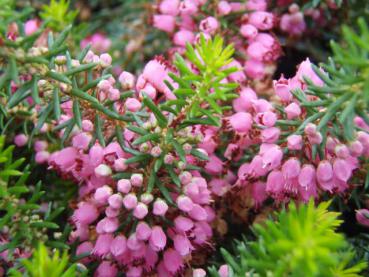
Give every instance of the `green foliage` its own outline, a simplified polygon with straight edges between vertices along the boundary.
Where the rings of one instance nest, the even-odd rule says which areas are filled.
[[[75,264],[70,265],[70,263],[67,251],[64,251],[61,256],[59,250],[55,250],[51,256],[49,251],[43,244],[39,244],[38,248],[36,250],[33,255],[30,259],[25,259],[21,260],[24,272],[22,273],[14,269],[10,270],[10,277],[18,277],[22,276],[31,277],[68,277],[83,276],[87,276],[87,271],[84,271],[82,275],[78,273],[77,265]]]
[[[339,213],[327,211],[330,202],[322,202],[317,208],[311,200],[309,204],[296,207],[294,203],[290,203],[288,211],[284,210],[278,213],[276,221],[269,219],[262,225],[255,225],[253,230],[258,240],[249,242],[247,241],[237,241],[237,256],[233,256],[227,251],[222,248],[222,253],[234,276],[244,276],[248,273],[252,273],[256,276],[334,276],[339,277],[348,276],[352,277],[359,276],[360,272],[367,266],[365,262],[360,262],[354,265],[350,265],[354,254],[342,234],[335,232],[336,229],[342,221],[338,219]],[[219,276],[213,267],[211,270],[213,276]]]
[[[70,24],[72,24],[78,13],[78,10],[71,11],[69,10],[70,4],[70,0],[51,0],[48,5],[43,5],[40,15],[43,20],[46,21],[48,26],[52,29],[56,31],[60,31],[67,27]]]
[[[219,35],[212,39],[205,40],[204,36],[201,36],[199,43],[194,47],[188,43],[186,47],[185,57],[196,67],[198,73],[188,67],[185,60],[177,53],[174,64],[179,72],[179,76],[170,73],[170,77],[179,84],[179,87],[172,92],[177,96],[178,101],[173,101],[172,108],[178,113],[184,110],[186,117],[182,124],[183,127],[195,124],[213,125],[220,126],[219,118],[215,115],[221,115],[223,111],[229,108],[225,105],[219,105],[220,100],[224,103],[238,96],[234,92],[239,85],[235,83],[220,83],[231,74],[239,70],[234,67],[227,67],[232,61],[232,56],[234,52],[233,45],[224,46],[224,41]]]
[[[14,146],[5,147],[5,139],[2,135],[0,138],[0,210],[2,214],[0,221],[0,230],[6,235],[7,241],[0,246],[0,253],[8,249],[8,260],[13,261],[13,252],[17,249],[21,251],[25,250],[28,251],[40,241],[48,241],[47,231],[50,230],[58,229],[58,225],[52,222],[64,208],[58,208],[52,212],[50,206],[46,213],[40,211],[41,206],[39,204],[41,196],[45,193],[41,189],[41,182],[37,183],[35,187],[30,187],[25,184],[31,172],[29,166],[21,167],[24,162],[24,158],[13,160],[13,154]],[[50,240],[49,244],[54,244]]]
[[[328,108],[321,114],[318,128],[323,134],[327,132],[327,121],[334,122],[331,131],[346,141],[350,141],[354,139],[355,125],[352,124],[353,120],[356,115],[361,116],[366,123],[369,124],[369,46],[369,29],[364,19],[360,18],[358,21],[360,31],[358,33],[346,26],[342,27],[343,39],[342,46],[332,41],[331,44],[334,56],[330,59],[328,64],[321,64],[322,68],[327,71],[328,75],[324,73],[318,68],[314,66],[314,70],[324,83],[323,87],[314,85],[310,80],[306,79],[309,85],[306,93],[312,95],[316,96],[320,99],[316,101],[307,101],[297,90],[295,94],[301,101],[303,106],[307,106],[311,114],[317,113],[314,106],[321,106],[324,102],[324,106]],[[343,133],[340,132],[343,128]]]

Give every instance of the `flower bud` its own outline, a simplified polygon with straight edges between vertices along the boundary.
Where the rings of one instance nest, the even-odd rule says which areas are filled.
[[[169,165],[173,164],[174,160],[174,159],[173,155],[169,154],[166,154],[164,157],[164,163]]]
[[[300,135],[291,135],[287,137],[287,146],[289,150],[301,150],[303,145],[302,146],[303,141],[302,140],[302,136]]]
[[[121,208],[123,199],[122,200],[122,196],[119,194],[115,194],[111,195],[108,199],[109,206],[113,208],[113,209],[117,209]]]
[[[112,170],[111,169],[108,165],[102,164],[100,164],[100,165],[96,167],[94,171],[96,175],[96,176],[101,177],[107,177],[111,175],[112,174]]]
[[[154,204],[153,205],[153,214],[159,216],[164,216],[168,209],[168,206],[166,202],[159,198],[160,199],[155,200]]]
[[[158,146],[156,146],[152,148],[150,153],[152,153],[150,154],[154,157],[159,157],[161,155],[162,151],[160,147]]]
[[[143,175],[141,174],[132,174],[131,178],[130,179],[132,186],[139,187],[141,187],[143,183]]]
[[[112,58],[109,54],[105,53],[104,53],[100,55],[100,65],[104,68],[109,67],[112,63]]]
[[[15,136],[14,140],[14,144],[19,147],[22,147],[26,145],[28,141],[28,136],[27,136],[24,134],[17,134],[19,135]]]
[[[134,75],[128,72],[124,71],[120,74],[120,75],[118,79],[120,83],[123,90],[129,90],[133,88],[135,84],[135,79]]]
[[[94,198],[98,203],[105,204],[112,193],[112,189],[108,186],[104,186],[97,189],[96,190],[94,194]]]
[[[142,194],[140,198],[141,202],[147,205],[151,203],[152,202],[154,198],[152,194],[148,193],[143,193],[145,194]]]
[[[122,193],[124,194],[128,193],[131,189],[131,184],[130,180],[126,179],[122,179],[118,181],[117,186],[117,190]]]
[[[356,219],[358,222],[360,224],[364,226],[369,227],[369,210],[367,209],[361,209],[356,211]]]
[[[123,199],[123,204],[126,209],[131,210],[129,209],[134,209],[137,205],[137,198],[135,194],[129,193],[131,194],[127,194]]]
[[[126,170],[128,167],[129,166],[125,163],[126,159],[122,158],[119,158],[114,161],[114,167],[115,171],[121,172]]]
[[[190,212],[193,208],[193,201],[189,197],[184,195],[180,195],[177,199],[176,202],[178,206],[179,209],[185,212]]]
[[[147,205],[146,205],[143,203],[138,203],[134,210],[133,214],[135,218],[142,219],[148,214],[148,210]]]

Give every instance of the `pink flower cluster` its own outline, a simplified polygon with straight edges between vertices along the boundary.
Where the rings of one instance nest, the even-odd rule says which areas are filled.
[[[356,139],[349,143],[345,143],[333,133],[326,133],[327,140],[323,149],[323,157],[313,153],[313,148],[319,146],[323,141],[323,136],[317,127],[319,120],[307,120],[307,111],[295,97],[291,91],[298,88],[302,90],[306,90],[306,84],[303,77],[309,78],[318,86],[322,86],[322,82],[312,69],[308,59],[300,65],[295,77],[288,79],[282,78],[274,83],[275,93],[280,101],[281,109],[277,110],[271,103],[263,99],[258,99],[255,93],[250,88],[246,88],[241,91],[240,97],[232,103],[237,113],[231,116],[230,123],[233,130],[243,136],[236,145],[228,144],[229,152],[257,143],[261,146],[250,162],[242,164],[238,171],[237,185],[253,186],[253,196],[256,202],[260,204],[269,196],[279,202],[287,201],[291,198],[306,202],[312,197],[317,198],[321,192],[342,193],[350,187],[350,180],[355,170],[359,168],[359,157],[368,157],[369,136],[367,132],[359,131],[355,134]],[[298,123],[281,127],[279,120],[289,122],[293,121]],[[260,130],[251,129],[252,125]]]
[[[79,194],[79,201],[71,219],[75,229],[70,237],[71,241],[79,241],[77,253],[91,252],[91,256],[83,260],[84,264],[96,260],[101,261],[96,273],[97,276],[116,276],[118,270],[124,270],[128,276],[140,276],[145,273],[156,272],[161,276],[174,276],[183,269],[197,249],[209,248],[213,232],[211,223],[216,216],[211,206],[212,190],[218,195],[225,194],[224,181],[215,179],[210,183],[196,170],[186,170],[186,164],[199,166],[203,163],[189,153],[203,137],[202,129],[197,127],[181,130],[176,135],[182,138],[183,148],[186,153],[186,162],[181,161],[175,149],[170,149],[161,142],[149,141],[136,145],[132,143],[141,136],[127,128],[123,127],[122,135],[125,141],[125,147],[130,148],[132,152],[124,150],[115,140],[104,147],[97,142],[92,142],[95,126],[88,111],[84,111],[82,121],[82,129],[74,128],[68,146],[49,155],[47,142],[39,140],[34,143],[37,162],[42,163],[47,161],[51,169],[56,171],[64,178],[72,179],[80,185]],[[163,99],[173,99],[174,95],[164,84],[164,79],[170,80],[167,74],[171,69],[170,65],[158,57],[147,64],[142,73],[137,79],[128,72],[122,72],[117,81],[112,77],[102,81],[97,85],[96,96],[100,102],[113,101],[117,111],[122,114],[138,111],[142,109],[142,97],[144,91],[154,102]],[[174,174],[178,176],[179,183],[168,182],[168,172],[164,169],[158,172],[159,182],[163,182],[164,190],[156,188],[148,189],[149,175],[147,169],[137,167],[137,163],[127,164],[127,160],[133,157],[132,151],[149,155],[154,158],[165,154],[164,161],[165,165],[173,168]],[[90,51],[85,58],[84,63],[99,62],[102,69],[111,64],[111,57],[107,54],[96,55]],[[206,155],[215,150],[210,139],[215,133],[214,129],[209,128],[203,141],[196,149]],[[72,101],[62,103],[62,116],[54,127],[64,123],[73,118]],[[154,117],[152,113],[143,124],[147,131],[162,133]],[[212,157],[210,162],[205,169],[210,173],[218,170],[217,162]],[[17,145],[22,146],[27,142],[27,137],[21,133],[15,139]],[[132,90],[132,97],[120,99],[122,91]],[[116,174],[126,174],[124,178],[113,178]],[[113,126],[106,126],[105,130],[107,134]],[[63,128],[59,133],[60,137],[65,133]]]
[[[228,43],[234,43],[236,49],[239,53],[237,60],[234,60],[232,66],[242,67],[244,64],[244,72],[240,72],[236,74],[238,82],[244,82],[247,77],[251,79],[261,79],[270,73],[269,67],[277,60],[281,53],[280,45],[276,38],[270,32],[276,24],[275,16],[271,13],[267,11],[267,1],[263,0],[259,0],[247,1],[247,3],[228,1],[219,1],[216,6],[210,4],[205,11],[202,8],[207,1],[205,0],[162,0],[157,8],[159,14],[153,15],[153,23],[155,27],[166,32],[171,35],[174,45],[170,52],[183,52],[186,43],[193,43],[197,41],[201,32],[207,37],[217,34],[221,34],[228,39]],[[226,28],[223,26],[231,24],[234,26],[240,26],[239,29]],[[232,22],[226,17],[233,18]],[[238,24],[233,24],[234,20]],[[232,15],[236,15],[235,19]]]

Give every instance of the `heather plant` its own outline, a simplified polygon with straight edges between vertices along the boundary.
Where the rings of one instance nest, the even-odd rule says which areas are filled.
[[[314,208],[314,201],[298,206],[292,203],[287,210],[283,210],[276,215],[276,219],[269,219],[261,225],[257,224],[253,226],[254,233],[256,237],[256,241],[237,241],[235,256],[223,248],[221,251],[227,264],[222,266],[218,272],[214,267],[210,270],[212,276],[243,276],[250,274],[258,276],[361,276],[360,272],[366,267],[366,262],[362,261],[356,264],[350,264],[354,253],[342,234],[335,231],[342,221],[338,219],[340,213],[328,211],[329,202],[323,202]]]
[[[2,215],[0,223],[1,249],[1,271],[3,275],[7,268],[18,264],[18,259],[27,257],[32,254],[32,249],[40,242],[47,242],[51,245],[58,245],[50,239],[48,242],[48,232],[58,229],[58,225],[53,221],[64,208],[59,207],[52,211],[51,206],[40,204],[40,199],[44,191],[41,191],[41,183],[38,183],[34,186],[27,185],[27,180],[30,174],[30,166],[24,165],[24,158],[14,160],[13,155],[14,145],[5,148],[5,139],[3,135],[0,138],[0,186],[1,184],[0,208]]]
[[[20,276],[39,277],[44,277],[48,276],[57,277],[64,277],[87,276],[87,271],[85,270],[83,271],[78,269],[77,265],[75,264],[70,265],[68,254],[65,250],[61,256],[59,250],[57,250],[50,256],[49,250],[43,244],[39,244],[36,250],[30,258],[20,260],[23,267],[21,272],[16,270],[17,269],[12,269],[9,276],[16,277]]]

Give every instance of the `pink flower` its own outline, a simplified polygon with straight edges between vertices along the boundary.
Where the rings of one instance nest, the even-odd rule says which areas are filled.
[[[185,47],[187,42],[191,44],[194,42],[195,38],[195,36],[193,32],[186,30],[181,30],[177,32],[176,32],[173,38],[173,40],[174,44],[180,46]]]
[[[180,11],[182,15],[193,15],[197,13],[198,9],[198,7],[194,1],[190,0],[183,0],[180,4]]]
[[[272,28],[273,28],[274,22],[274,17],[272,13],[261,11],[258,11],[251,13],[249,17],[249,24],[254,25],[257,29],[262,30],[268,30]]]
[[[158,199],[154,202],[153,207],[153,214],[159,216],[164,216],[168,209],[168,204],[167,206],[166,202],[161,199]]]
[[[252,59],[248,60],[245,63],[244,69],[247,76],[254,79],[259,80],[263,78],[265,74],[265,64],[260,61]]]
[[[301,110],[300,106],[295,103],[290,103],[285,109],[286,115],[287,113],[287,118],[291,120],[297,117],[301,114]]]
[[[38,19],[31,19],[27,21],[26,22],[24,25],[24,31],[27,37],[34,33],[39,29],[40,25],[40,23]]]
[[[323,86],[325,84],[324,83],[313,70],[312,65],[309,59],[308,58],[303,62],[301,63],[296,74],[296,77],[299,81],[304,83],[304,77],[306,77],[310,79],[315,85],[319,86]],[[324,72],[321,73],[325,74]]]
[[[82,132],[73,137],[72,142],[73,147],[78,148],[76,149],[86,150],[88,147],[92,137],[89,133]]]
[[[194,204],[192,209],[189,213],[190,217],[198,221],[205,221],[207,218],[207,213],[205,209],[199,205],[198,204]]]
[[[139,187],[141,187],[143,183],[143,175],[141,174],[132,174],[131,179],[130,177],[130,181],[132,185],[132,186]]]
[[[286,80],[283,76],[277,81],[273,80],[273,84],[276,95],[280,97],[282,101],[286,102],[290,102],[292,100],[293,96],[291,92],[291,88],[287,79]]]
[[[362,225],[366,227],[369,227],[369,210],[367,209],[361,209],[356,211],[356,220]]]
[[[274,169],[278,167],[281,163],[283,157],[283,153],[281,149],[277,146],[276,145],[271,147],[262,155],[262,161],[264,169],[266,167],[270,169]]]
[[[99,203],[103,204],[107,203],[108,199],[112,193],[112,189],[108,186],[104,186],[97,189],[94,194],[94,199]]]
[[[139,219],[143,219],[148,213],[148,209],[147,205],[146,205],[143,203],[138,203],[134,210],[133,214],[134,216],[135,217]]]
[[[265,0],[248,0],[246,4],[246,8],[249,10],[262,11],[266,10],[267,6],[267,1]],[[223,277],[225,276],[220,276]]]
[[[225,15],[229,14],[232,10],[232,8],[230,4],[226,1],[220,1],[218,4],[217,9],[219,14],[221,15]]]
[[[263,143],[275,143],[279,138],[280,133],[280,129],[275,127],[272,127],[262,130],[261,134],[261,138]]]
[[[179,7],[180,1],[178,0],[163,0],[160,4],[159,9],[162,14],[170,15],[174,16],[178,15],[179,11]]]
[[[111,65],[112,61],[112,57],[107,53],[104,53],[100,55],[100,65],[104,68],[109,67]]]
[[[185,256],[189,254],[193,249],[193,248],[190,241],[188,240],[187,236],[183,235],[176,235],[173,240],[175,249],[181,256]]]
[[[126,170],[128,167],[125,162],[127,160],[123,158],[119,158],[114,161],[114,167],[115,171],[121,172]]]
[[[81,202],[79,206],[74,212],[72,217],[74,221],[79,223],[88,225],[95,221],[98,217],[99,213],[97,209],[93,204],[86,202]]]
[[[219,23],[218,23],[217,19],[211,16],[206,18],[200,22],[200,27],[199,27],[201,31],[210,34],[214,34],[219,27]]]
[[[303,141],[302,140],[302,136],[300,135],[291,135],[287,137],[287,145],[289,150],[301,150],[303,145],[302,146]]]
[[[228,265],[223,265],[219,268],[218,272],[220,276],[221,277],[229,277],[229,272]]]
[[[117,190],[122,193],[126,194],[127,193],[131,190],[131,184],[130,180],[126,179],[122,179],[118,181],[117,186]]]
[[[168,271],[174,274],[175,273],[184,266],[183,263],[182,257],[181,256],[178,252],[173,249],[169,248],[171,249],[166,250],[164,253],[163,259],[165,267]]]
[[[89,43],[91,43],[93,51],[99,53],[107,52],[109,49],[111,45],[111,40],[101,33],[94,33],[93,35],[88,37],[81,41],[81,48],[85,48]]]
[[[324,190],[328,191],[332,191],[334,185],[332,181],[333,177],[333,170],[332,166],[329,161],[325,160],[324,160],[320,162],[318,166],[316,176],[317,174],[317,179],[320,185]]]
[[[223,164],[222,160],[220,160],[217,156],[213,155],[211,156],[210,156],[209,160],[206,164],[205,168],[208,173],[213,174],[219,174],[222,172],[223,168]]]
[[[241,35],[247,39],[251,40],[255,38],[256,37],[258,33],[258,29],[253,25],[249,24],[242,24],[240,30]]]
[[[125,106],[127,110],[132,112],[136,112],[140,110],[142,105],[140,101],[139,101],[135,98],[127,98],[126,103],[125,101]]]
[[[298,12],[290,14],[285,14],[281,17],[280,24],[280,29],[285,32],[289,33],[291,35],[295,35],[299,36],[300,35],[305,31],[306,27],[306,22],[305,24],[304,16],[302,12]]]
[[[26,145],[28,141],[28,136],[27,136],[24,134],[17,134],[19,135],[15,136],[14,140],[14,144],[19,147],[22,147]]]
[[[108,199],[109,206],[114,209],[118,209],[121,208],[123,200],[122,196],[119,194],[115,194],[111,195]]]
[[[154,15],[153,18],[153,25],[158,29],[166,32],[171,33],[174,31],[176,23],[175,21],[175,17],[171,15]]]
[[[198,268],[199,269],[195,269],[194,268],[192,277],[206,277],[206,271],[204,269]]]
[[[101,177],[107,177],[111,175],[112,174],[112,170],[111,169],[108,165],[104,164],[101,164],[97,166],[94,171],[96,175],[96,176]]]
[[[96,270],[95,277],[113,277],[117,276],[118,272],[118,270],[115,265],[108,261],[102,261]]]
[[[346,160],[342,159],[335,159],[335,161],[333,163],[333,168],[334,176],[341,181],[346,182],[349,180],[352,174],[352,168],[351,166]]]
[[[240,96],[233,101],[233,107],[236,112],[246,112],[251,111],[252,107],[252,100],[256,100],[257,98],[255,91],[251,88],[247,87],[243,87],[240,93]]]
[[[240,112],[236,113],[230,117],[229,118],[229,122],[233,130],[238,133],[246,133],[251,129],[253,120],[250,114],[246,112]]]
[[[191,199],[191,198],[188,197],[183,195],[181,195],[177,198],[176,202],[178,206],[179,209],[185,212],[189,212],[191,211],[193,207],[193,203]]]
[[[142,267],[130,267],[126,273],[126,276],[129,277],[141,277],[142,275]]]
[[[134,75],[126,71],[123,71],[119,76],[118,80],[119,80],[120,83],[123,90],[129,90],[133,88],[135,84],[135,79]]]
[[[119,236],[115,237],[111,244],[110,248],[110,252],[115,256],[119,256],[126,252],[126,245],[127,241],[125,236],[121,235],[117,235]]]
[[[137,225],[136,230],[136,237],[140,240],[141,240],[145,241],[149,239],[151,235],[151,231],[152,232],[150,227],[147,223],[143,222],[141,222]]]
[[[49,156],[50,158],[50,153],[47,151],[38,151],[40,152],[36,152],[35,157],[35,159],[36,163],[41,164],[48,162]]]
[[[267,179],[266,188],[266,192],[270,194],[275,198],[280,201],[279,197],[283,191],[284,187],[285,181],[284,177],[281,171],[273,171],[268,175]]]
[[[166,246],[167,240],[166,236],[161,227],[159,226],[154,226],[152,229],[151,235],[149,241],[150,246],[155,252],[162,250]]]
[[[144,245],[144,243],[137,238],[136,233],[132,233],[129,237],[127,241],[127,246],[130,250],[135,251],[139,250],[140,248],[141,250]]]
[[[91,253],[93,249],[94,246],[93,245],[90,241],[85,241],[78,246],[76,250],[76,255],[79,255],[87,253]],[[80,261],[84,264],[87,264],[90,260],[90,258],[88,257],[84,258]]]
[[[118,228],[119,226],[119,222],[117,218],[113,217],[106,217],[98,222],[96,229],[97,231],[99,230],[100,232],[98,233],[111,233],[115,232]]]
[[[188,231],[193,228],[194,224],[192,220],[188,218],[182,216],[178,216],[174,221],[176,229],[181,232],[185,232]]]
[[[109,254],[110,252],[110,247],[114,239],[112,234],[100,234],[97,239],[93,250],[93,254],[97,256],[103,257]]]
[[[134,209],[137,205],[137,198],[135,194],[129,193],[131,194],[127,194],[123,199],[123,204],[125,208],[129,210]]]
[[[282,169],[282,173],[285,179],[290,179],[295,178],[299,175],[301,166],[300,167],[300,162],[295,158],[290,158],[283,164]]]

